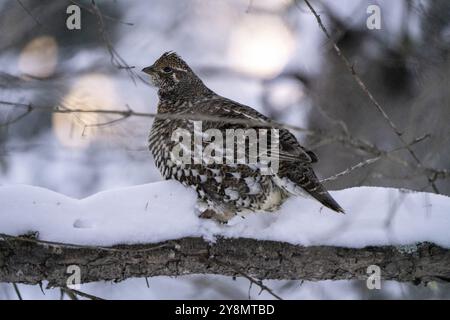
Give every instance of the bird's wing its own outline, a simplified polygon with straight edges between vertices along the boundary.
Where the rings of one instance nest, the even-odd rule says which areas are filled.
[[[250,107],[222,97],[218,97],[198,104],[195,111],[202,115],[211,115],[217,123],[221,128],[245,128],[266,129],[277,128],[271,124],[271,120],[267,117]],[[280,160],[309,163],[314,163],[318,161],[317,156],[312,152],[301,146],[294,135],[286,129],[282,128],[279,131],[279,140],[280,148],[278,156]],[[268,141],[270,141],[270,131],[268,131]],[[218,118],[225,120],[222,121],[216,121]]]

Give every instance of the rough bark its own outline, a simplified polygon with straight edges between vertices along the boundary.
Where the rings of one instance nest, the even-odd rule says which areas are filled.
[[[218,239],[214,244],[199,238],[184,238],[155,244],[125,245],[109,247],[92,247],[48,242],[25,238],[0,235],[0,282],[9,282],[35,284],[45,280],[49,281],[49,287],[58,286],[65,286],[68,277],[67,268],[70,264],[80,266],[82,283],[103,280],[120,281],[131,277],[174,276],[192,274],[217,274],[231,276],[243,274],[260,279],[291,279],[314,280],[367,279],[367,266],[376,265],[380,267],[382,280],[394,280],[406,282],[450,281],[450,250],[430,243],[399,247],[391,246],[356,248],[347,248],[327,246],[317,246],[305,247],[279,242],[240,238],[236,239]]]

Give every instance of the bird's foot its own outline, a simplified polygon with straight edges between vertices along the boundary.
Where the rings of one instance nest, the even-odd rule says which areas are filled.
[[[207,209],[203,211],[199,216],[200,218],[207,219],[211,219],[216,215],[218,214],[214,211],[210,209]]]
[[[200,218],[205,219],[211,219],[216,221],[221,224],[227,224],[230,219],[229,215],[224,215],[226,214],[219,213],[211,209],[205,209],[199,216]]]

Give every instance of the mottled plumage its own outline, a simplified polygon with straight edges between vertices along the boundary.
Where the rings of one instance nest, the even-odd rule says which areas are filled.
[[[220,96],[208,89],[185,62],[175,53],[169,52],[164,54],[150,67],[144,68],[143,71],[150,75],[152,82],[158,89],[159,101],[157,113],[161,116],[155,119],[149,137],[149,148],[154,158],[157,167],[165,179],[175,179],[187,186],[193,187],[197,193],[201,204],[200,209],[203,217],[213,217],[224,222],[236,215],[249,211],[272,211],[277,209],[288,196],[308,194],[332,210],[343,212],[342,208],[334,201],[318,180],[311,166],[318,159],[314,153],[303,148],[287,129],[279,129],[279,171],[273,175],[262,175],[259,169],[253,165],[243,164],[176,164],[171,160],[170,153],[176,143],[171,138],[174,130],[181,128],[194,132],[192,119],[202,119],[203,131],[212,128],[225,132],[226,129],[271,128],[270,120],[255,110],[249,107]],[[219,117],[224,120],[217,121]],[[210,115],[211,121],[207,120]]]

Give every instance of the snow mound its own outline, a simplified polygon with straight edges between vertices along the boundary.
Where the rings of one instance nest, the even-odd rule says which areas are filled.
[[[346,211],[346,215],[337,214],[323,207],[314,200],[296,197],[289,199],[277,213],[257,213],[235,218],[226,226],[212,221],[198,218],[195,212],[196,194],[173,180],[154,183],[102,192],[81,200],[71,198],[40,187],[17,185],[0,187],[0,233],[18,235],[37,230],[42,240],[88,245],[105,245],[157,242],[191,236],[198,236],[213,241],[216,236],[239,237],[280,241],[303,245],[332,245],[358,248],[370,245],[407,245],[425,241],[433,242],[444,247],[450,247],[450,198],[445,196],[386,188],[358,187],[330,193]]]

